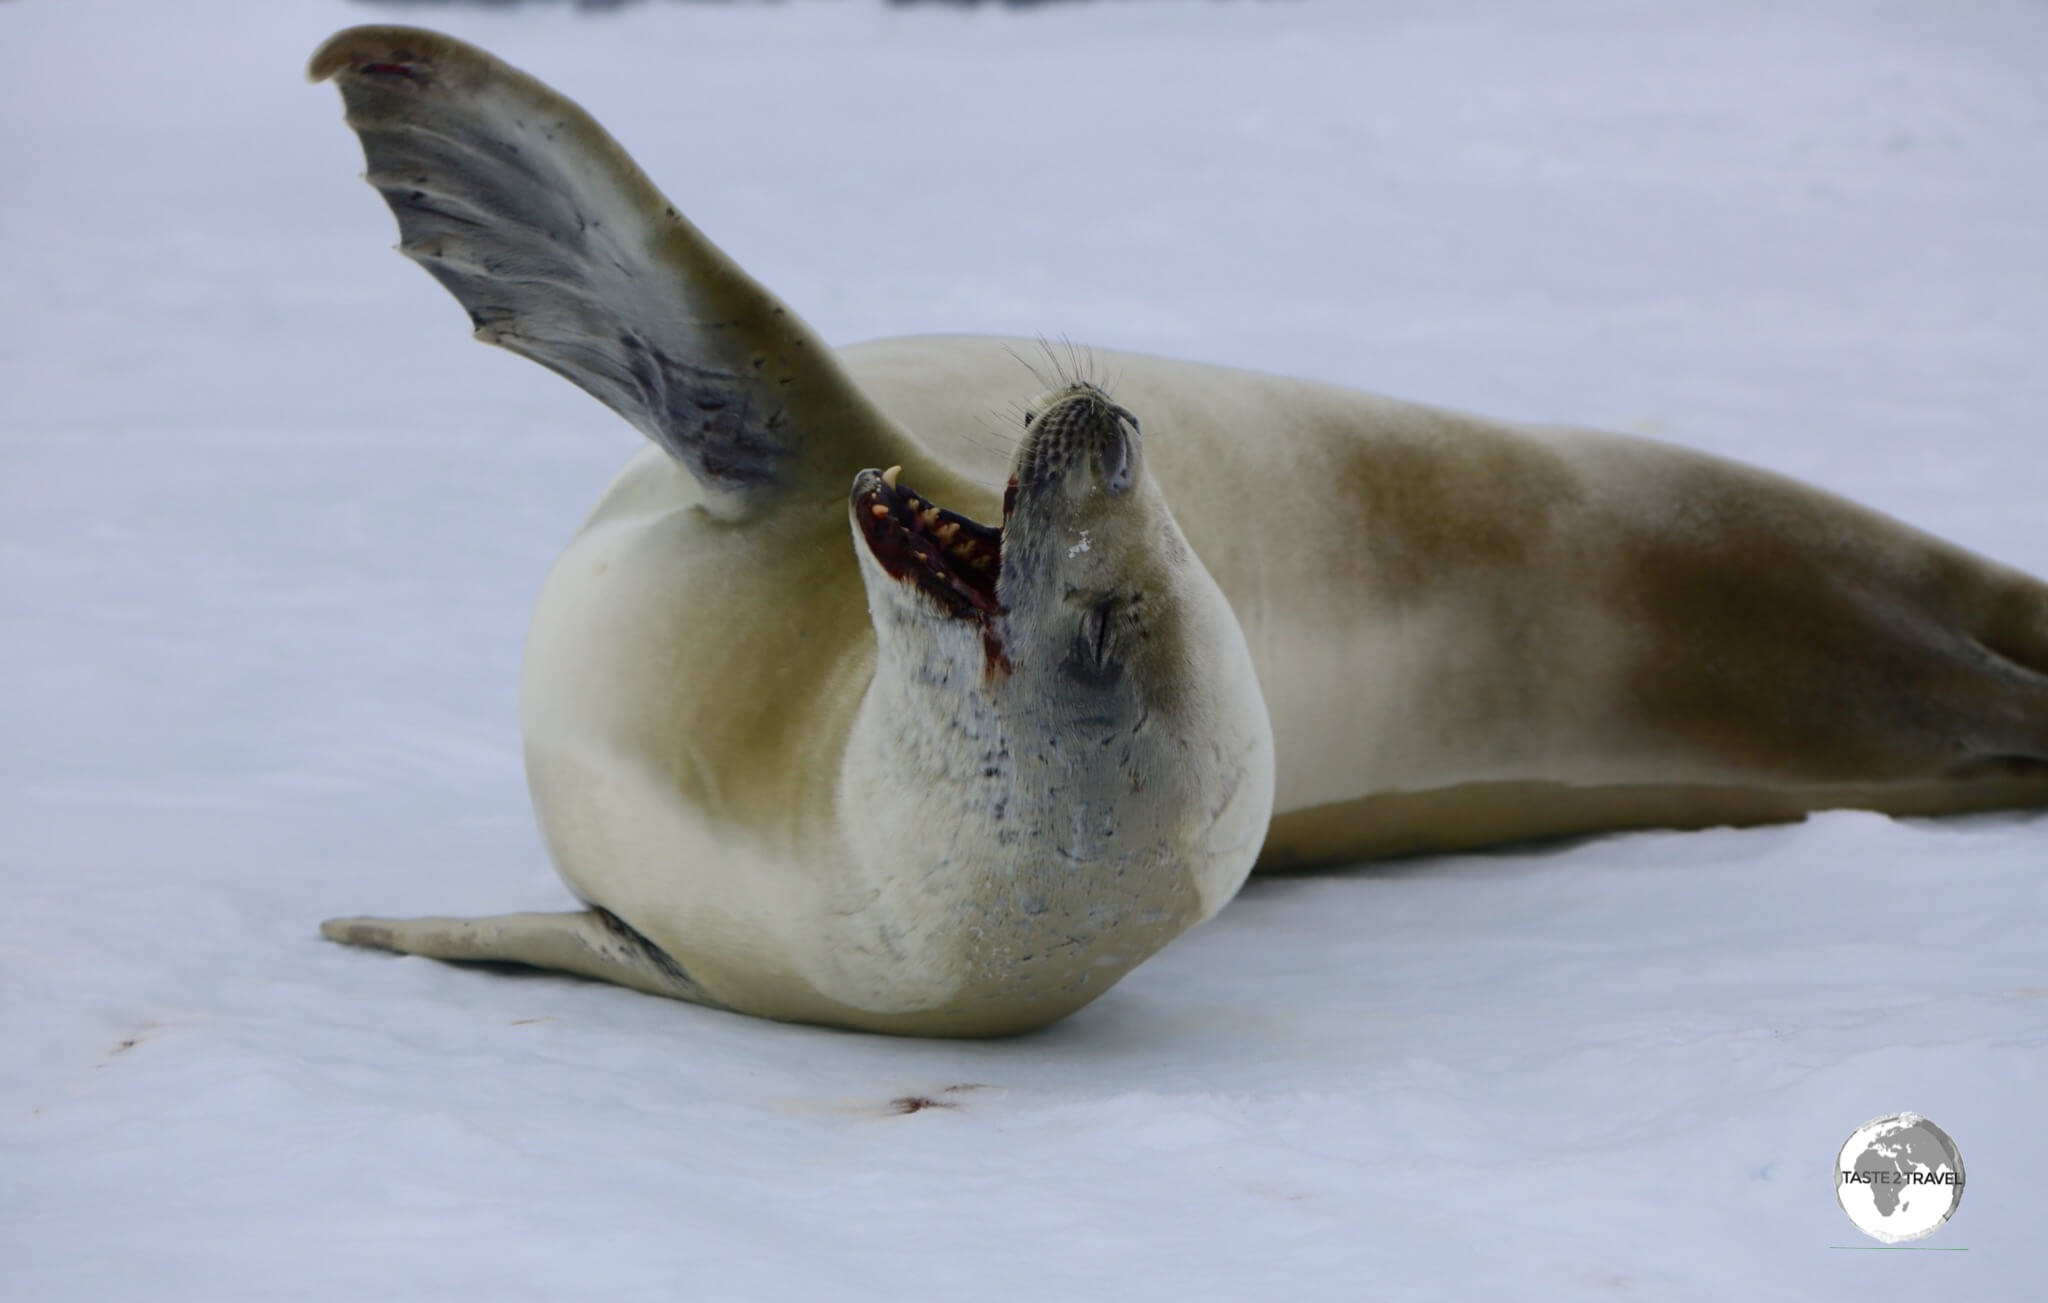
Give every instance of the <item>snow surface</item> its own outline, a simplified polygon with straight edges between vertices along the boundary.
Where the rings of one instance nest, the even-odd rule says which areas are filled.
[[[1920,823],[1841,813],[1774,830],[1625,836],[1265,882],[1064,1025],[1003,1044],[919,1043],[763,1023],[568,979],[461,969],[323,944],[322,916],[563,907],[527,814],[514,717],[518,647],[543,570],[637,436],[538,367],[465,343],[462,312],[402,259],[331,90],[299,80],[316,40],[348,22],[420,17],[483,43],[583,100],[707,230],[835,340],[940,329],[1030,332],[1293,372],[1493,413],[1650,432],[1810,478],[2035,573],[2048,573],[2048,13],[2035,3],[1493,0],[951,8],[645,5],[622,12],[28,0],[0,6],[0,293],[0,841],[8,903],[0,925],[0,1295],[9,1300],[1580,1298],[2043,1298],[2048,1064],[2048,821],[2015,815]],[[1832,1158],[1853,1127],[1901,1108],[1928,1114],[1958,1140],[1971,1183],[1936,1252],[1865,1252],[1832,1195]]]

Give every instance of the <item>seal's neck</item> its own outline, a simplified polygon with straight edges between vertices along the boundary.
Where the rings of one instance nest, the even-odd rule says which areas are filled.
[[[1204,913],[1170,815],[1151,792],[1134,792],[1127,757],[1077,729],[1060,712],[1058,698],[983,673],[978,633],[967,622],[927,620],[898,630],[887,611],[876,611],[879,660],[849,748],[848,798],[869,801],[862,824],[880,831],[880,856],[859,855],[924,902],[944,901],[957,917],[959,962],[985,974],[1005,956],[1037,955],[1039,967],[1059,966],[1063,981],[1108,983]]]

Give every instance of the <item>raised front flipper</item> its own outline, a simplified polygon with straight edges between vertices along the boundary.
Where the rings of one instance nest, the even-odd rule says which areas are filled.
[[[689,468],[724,515],[740,516],[799,485],[825,486],[836,497],[859,468],[889,462],[899,436],[807,326],[717,249],[669,203],[614,140],[578,106],[527,75],[451,37],[415,29],[375,26],[341,31],[314,53],[308,76],[336,79],[368,162],[367,176],[398,217],[401,251],[431,272],[468,309],[477,338],[536,360],[606,403]]]

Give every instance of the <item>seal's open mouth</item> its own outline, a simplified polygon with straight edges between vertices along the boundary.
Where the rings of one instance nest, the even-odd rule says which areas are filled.
[[[899,482],[900,465],[881,473],[867,472],[856,487],[853,512],[872,555],[893,579],[911,578],[958,617],[987,616],[1000,610],[996,589],[1001,567],[1002,531],[929,503]]]

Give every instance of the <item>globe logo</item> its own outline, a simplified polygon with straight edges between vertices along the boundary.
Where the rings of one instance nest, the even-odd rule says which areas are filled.
[[[1889,1245],[1922,1239],[1947,1221],[1959,1205],[1964,1185],[1964,1168],[1953,1139],[1925,1117],[1909,1112],[1877,1118],[1856,1129],[1841,1149],[1837,1165],[1837,1199],[1852,1222],[1866,1234]]]

